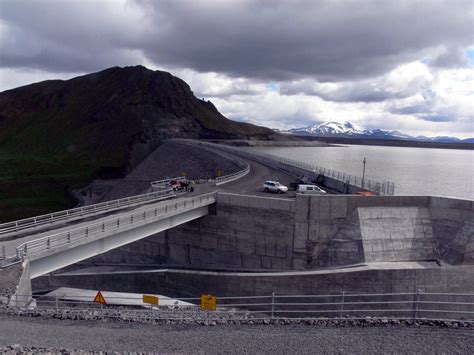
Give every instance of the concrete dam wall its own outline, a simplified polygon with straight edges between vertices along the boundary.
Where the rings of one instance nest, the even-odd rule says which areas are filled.
[[[200,219],[91,259],[91,261],[103,263],[152,264],[165,264],[192,268],[254,270],[310,270],[351,265],[370,262],[393,261],[437,261],[453,265],[474,264],[474,213],[471,201],[434,197],[372,196],[299,196],[293,200],[218,193],[216,205],[211,214]]]
[[[74,267],[83,269],[70,272],[60,271],[57,275],[32,280],[35,288],[66,286],[136,292],[161,292],[176,296],[191,295],[208,292],[220,295],[268,294],[272,292],[294,294],[343,292],[401,292],[419,289],[429,292],[474,292],[474,214],[472,201],[437,197],[397,196],[299,196],[294,200],[219,193],[216,204],[211,207],[210,215],[90,259],[84,264]],[[102,267],[102,271],[87,268],[98,264],[118,265],[121,269]]]

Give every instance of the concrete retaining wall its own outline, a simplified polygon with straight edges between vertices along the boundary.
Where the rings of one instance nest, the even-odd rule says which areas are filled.
[[[444,267],[407,269],[399,268],[388,269],[358,270],[343,269],[325,272],[249,273],[228,273],[174,270],[167,270],[151,272],[102,274],[90,275],[59,275],[42,281],[49,281],[49,287],[55,287],[66,286],[115,291],[145,293],[159,293],[179,297],[190,296],[194,297],[207,293],[223,296],[262,295],[271,295],[273,291],[278,294],[341,294],[343,290],[348,293],[392,293],[415,292],[419,290],[423,292],[452,293],[474,293],[474,274],[471,266]],[[34,282],[38,285],[41,280],[35,278]]]
[[[219,193],[216,206],[212,214],[97,257],[93,261],[102,263],[163,264],[207,269],[266,270],[307,270],[380,261],[402,261],[437,260],[453,265],[474,264],[474,214],[471,201],[432,197],[375,196],[371,197],[334,195],[330,196],[299,196],[294,200]]]

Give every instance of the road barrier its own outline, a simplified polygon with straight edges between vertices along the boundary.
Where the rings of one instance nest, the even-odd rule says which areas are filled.
[[[259,152],[245,148],[234,146],[227,146],[223,144],[218,144],[207,142],[187,140],[189,142],[193,142],[200,145],[210,147],[218,150],[222,150],[236,154],[236,153],[245,155],[251,159],[256,157],[260,158],[259,161],[264,163],[269,161],[273,161],[303,170],[307,172],[324,176],[362,189],[363,190],[371,191],[381,195],[394,195],[395,183],[388,181],[378,182],[373,180],[359,177],[344,173],[336,170],[325,168],[295,160],[281,157],[275,155]],[[185,140],[180,138],[180,141],[187,141]]]
[[[161,204],[141,211],[133,212],[109,219],[105,221],[92,223],[88,225],[66,231],[26,242],[16,248],[17,259],[24,260],[25,257],[45,252],[56,247],[71,243],[82,241],[87,238],[91,238],[105,236],[110,232],[118,232],[134,228],[138,225],[149,223],[182,212],[202,206],[214,203],[216,199],[214,192],[210,193]]]
[[[73,300],[57,293],[53,296],[40,296],[35,299],[38,309],[60,313],[73,314],[73,312],[84,312],[88,310],[101,310],[99,316],[103,318],[126,318],[156,320],[195,320],[199,318],[210,320],[214,319],[255,320],[289,319],[298,320],[338,320],[371,319],[390,320],[460,321],[474,324],[474,294],[464,293],[434,293],[418,291],[417,292],[357,294],[342,292],[338,294],[308,295],[278,295],[274,293],[268,295],[231,297],[215,297],[216,303],[215,311],[206,311],[202,308],[201,297],[179,298],[173,305],[153,305],[142,303],[142,296],[133,297],[129,296],[111,297],[104,294],[107,305],[94,303],[92,296],[70,296]],[[23,296],[13,295],[10,304],[20,300]],[[137,309],[141,303],[142,310]]]
[[[250,166],[247,162],[237,158],[235,155],[230,155],[223,153],[220,145],[211,144],[206,142],[184,139],[173,139],[182,144],[193,146],[198,146],[201,148],[207,149],[228,159],[233,161],[242,167],[243,169],[233,173],[212,179],[200,179],[199,183],[207,183],[219,186],[224,184],[238,179],[246,175],[250,172]],[[194,181],[193,181],[191,182],[198,183]]]
[[[20,232],[28,229],[48,225],[60,221],[66,221],[75,220],[90,216],[96,215],[121,209],[142,204],[155,202],[177,196],[177,193],[170,188],[166,188],[159,191],[118,199],[96,204],[55,212],[49,214],[37,216],[15,221],[0,224],[0,236]]]

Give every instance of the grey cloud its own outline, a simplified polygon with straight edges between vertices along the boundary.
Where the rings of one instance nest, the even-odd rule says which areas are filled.
[[[458,48],[471,43],[473,13],[471,1],[411,1],[407,3],[371,1],[362,3],[354,0],[336,1],[206,1],[182,1],[178,0],[152,1],[144,0],[128,1],[119,17],[116,1],[92,1],[76,2],[4,0],[0,2],[0,17],[12,43],[22,43],[21,47],[7,44],[2,39],[1,67],[35,67],[50,71],[74,71],[85,72],[115,65],[133,64],[143,56],[154,63],[172,68],[190,68],[200,72],[216,71],[231,76],[272,80],[293,80],[309,76],[321,81],[342,81],[379,75],[404,62],[418,59],[431,48],[441,45]],[[370,102],[384,100],[384,93],[370,93],[357,99]],[[348,92],[335,100],[345,100],[354,94]]]
[[[309,81],[305,81],[301,82],[285,83],[280,84],[280,91],[282,94],[289,95],[301,94],[318,96],[327,101],[344,102],[365,102],[369,103],[380,102],[392,99],[406,97],[411,95],[411,92],[398,92],[390,91],[380,83],[375,84],[372,82],[364,81],[360,82],[360,81],[344,83],[336,88],[326,88],[321,84]]]
[[[450,115],[445,114],[431,113],[426,113],[424,114],[418,114],[416,115],[417,117],[426,121],[437,122],[447,122],[454,121],[457,119],[456,118]]]
[[[459,116],[455,107],[450,105],[439,98],[436,93],[430,90],[423,93],[423,101],[411,105],[403,106],[399,106],[393,105],[389,108],[389,112],[404,115],[414,116],[421,120],[433,122],[453,122],[458,120]]]
[[[469,62],[467,58],[463,49],[461,48],[447,48],[444,53],[441,54],[429,63],[430,66],[442,68],[456,68],[463,67],[467,66]]]

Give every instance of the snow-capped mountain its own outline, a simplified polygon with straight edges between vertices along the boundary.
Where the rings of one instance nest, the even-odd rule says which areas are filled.
[[[363,134],[364,132],[361,128],[349,122],[340,123],[338,122],[324,122],[326,123],[316,124],[308,127],[291,129],[287,132],[295,134],[300,134],[298,133],[323,136],[330,135],[352,135]]]
[[[371,130],[363,129],[350,122],[347,121],[343,123],[337,122],[331,122],[317,123],[307,127],[295,128],[284,131],[278,131],[281,133],[310,136],[323,137],[338,137],[372,139],[408,140],[442,142],[453,142],[472,143],[472,138],[463,140],[455,137],[440,136],[436,137],[415,136],[411,136],[398,131],[388,131],[380,129],[373,129]]]

